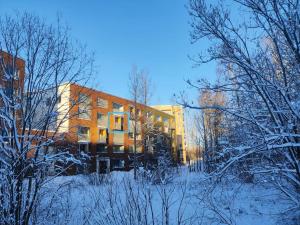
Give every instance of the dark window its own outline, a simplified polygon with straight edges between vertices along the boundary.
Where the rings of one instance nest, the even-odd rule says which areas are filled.
[[[112,159],[112,164],[113,168],[118,169],[124,168],[125,164],[125,161],[124,160],[120,160],[114,159],[113,161]]]
[[[107,153],[107,146],[103,144],[98,144],[97,143],[96,148],[97,153]]]

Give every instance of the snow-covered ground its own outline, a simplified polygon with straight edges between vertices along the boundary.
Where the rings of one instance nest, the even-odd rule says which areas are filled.
[[[133,180],[133,174],[129,172],[114,172],[104,178],[102,183],[95,184],[95,178],[91,175],[63,176],[55,178],[48,183],[39,199],[40,203],[33,220],[38,224],[66,224],[70,225],[87,224],[126,224],[130,225],[141,224],[226,224],[251,225],[260,224],[268,225],[297,223],[297,221],[291,221],[291,214],[287,211],[292,205],[287,199],[268,182],[246,184],[233,179],[228,179],[213,185],[200,173],[190,173],[186,168],[182,168],[174,176],[173,182],[166,185],[152,185],[146,182]]]

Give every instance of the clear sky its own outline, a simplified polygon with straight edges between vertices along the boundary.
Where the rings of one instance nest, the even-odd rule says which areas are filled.
[[[191,46],[189,35],[190,28],[189,23],[189,16],[186,7],[187,0],[89,0],[84,1],[74,0],[53,0],[49,1],[33,0],[16,0],[12,1],[0,0],[0,14],[11,13],[15,10],[32,12],[46,19],[49,23],[54,22],[58,12],[70,27],[72,36],[88,46],[88,49],[95,52],[97,71],[91,82],[95,88],[119,96],[129,98],[128,87],[128,76],[134,64],[149,71],[155,87],[155,91],[151,103],[156,104],[171,104],[173,93],[177,94],[181,91],[186,89],[185,78],[195,79],[200,77],[214,80],[216,70],[214,64],[193,68],[193,63],[188,59],[188,55],[194,55],[208,45],[205,41]],[[190,98],[197,98],[196,92],[192,92]]]

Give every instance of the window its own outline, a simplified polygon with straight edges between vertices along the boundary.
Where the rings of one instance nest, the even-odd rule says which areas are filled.
[[[90,139],[90,128],[88,127],[79,127],[78,130],[78,141],[89,141]]]
[[[134,153],[134,145],[129,145],[128,151],[130,152],[128,153]],[[138,145],[136,148],[136,153],[142,153],[142,146]]]
[[[128,135],[129,139],[134,139],[134,133],[133,132],[129,132]]]
[[[169,122],[168,118],[164,118],[163,121],[165,123],[169,123]]]
[[[105,129],[99,129],[99,131],[98,136],[99,134],[98,138],[98,142],[103,143],[107,143],[107,130]]]
[[[134,118],[134,107],[132,106],[129,107],[130,119],[133,120]]]
[[[88,153],[89,149],[89,144],[85,143],[80,143],[79,146],[79,150],[78,148],[79,152],[81,152]]]
[[[91,119],[91,104],[90,97],[88,95],[81,93],[79,95],[79,100],[78,98],[79,103],[78,110],[78,117],[81,119]]]
[[[134,153],[134,146],[133,145],[129,145],[128,149],[129,153]]]
[[[138,153],[142,153],[142,146],[137,146],[136,151]]]
[[[142,126],[140,121],[136,122],[136,133],[139,134],[140,134],[142,130]]]
[[[117,103],[113,103],[113,112],[123,112],[123,105]]]
[[[115,159],[113,160],[112,161],[112,165],[114,169],[121,169],[125,167],[125,161],[123,160],[119,160]]]
[[[120,116],[115,116],[114,119],[115,120],[114,123],[115,121],[114,126],[114,130],[118,130],[123,131],[124,129],[124,118]]]
[[[134,133],[130,132],[128,134],[128,138],[130,139],[134,139]],[[136,140],[141,140],[142,138],[141,134],[136,134]]]
[[[103,144],[97,144],[96,147],[96,152],[99,153],[107,153],[107,146]]]
[[[108,108],[108,101],[98,97],[97,100],[97,106],[103,108]]]
[[[152,116],[152,112],[148,111],[146,113],[146,117],[149,118],[153,117]]]
[[[113,152],[116,153],[124,153],[124,146],[122,145],[114,145],[113,148]]]
[[[163,128],[165,133],[168,133],[169,131],[169,119],[167,118],[163,118],[163,120],[164,128]]]
[[[159,116],[156,116],[156,121],[160,122],[161,120],[161,116],[157,115]]]
[[[98,112],[97,115],[97,123],[99,127],[105,127],[106,129],[107,125],[107,121],[108,123],[107,116],[103,114]]]

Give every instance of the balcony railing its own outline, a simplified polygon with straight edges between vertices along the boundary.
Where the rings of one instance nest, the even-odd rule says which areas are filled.
[[[122,124],[120,123],[116,123],[114,126],[114,130],[122,130]]]
[[[124,133],[114,133],[113,136],[113,144],[118,145],[124,145]]]

